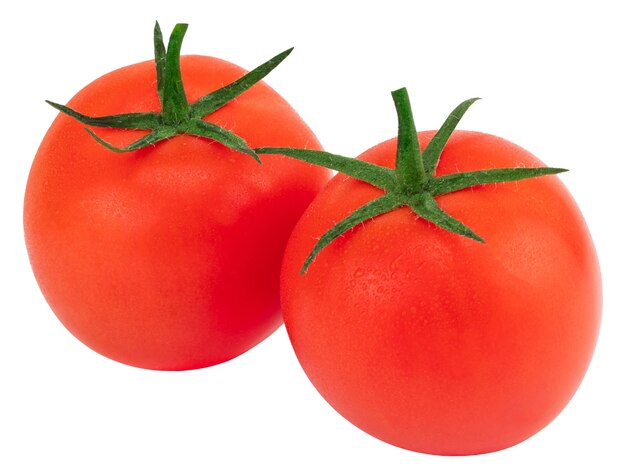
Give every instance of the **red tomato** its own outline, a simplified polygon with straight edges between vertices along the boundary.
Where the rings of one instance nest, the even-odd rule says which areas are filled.
[[[190,369],[217,364],[241,354],[271,334],[280,324],[278,289],[280,262],[289,233],[302,212],[327,180],[329,174],[321,168],[269,156],[261,166],[246,155],[207,139],[183,134],[138,151],[117,154],[97,143],[77,120],[59,114],[46,135],[36,155],[28,181],[24,206],[25,237],[32,267],[43,294],[59,319],[72,333],[91,348],[117,361],[152,369]],[[272,142],[300,147],[321,148],[315,136],[286,101],[264,83],[259,83],[205,119],[239,135],[252,147]],[[84,114],[94,116],[160,110],[154,61],[128,66],[97,79],[72,99],[68,106]],[[234,65],[212,57],[184,56],[181,69],[189,103],[241,77],[246,72]],[[115,144],[128,144],[146,132],[94,128],[98,135]]]
[[[415,451],[447,455],[463,455],[497,451],[527,439],[555,418],[574,394],[588,366],[598,334],[601,309],[601,285],[597,259],[589,233],[577,206],[559,179],[552,175],[518,182],[481,185],[435,198],[440,207],[484,238],[485,244],[444,230],[418,217],[405,206],[374,218],[344,233],[321,251],[303,276],[299,271],[320,236],[359,207],[384,193],[364,182],[338,174],[316,198],[296,226],[286,249],[281,278],[281,299],[287,331],[301,365],[318,391],[340,414],[365,431],[389,443]],[[436,175],[492,168],[543,165],[532,154],[503,139],[482,133],[455,131],[443,151]],[[367,150],[359,159],[394,169],[396,139]],[[434,134],[419,133],[422,150]]]

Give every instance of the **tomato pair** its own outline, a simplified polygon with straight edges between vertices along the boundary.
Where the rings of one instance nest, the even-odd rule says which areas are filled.
[[[545,167],[530,152],[491,135],[454,130],[474,99],[460,104],[437,132],[416,133],[406,90],[393,92],[399,123],[398,138],[379,144],[355,159],[322,152],[318,140],[286,102],[260,80],[289,54],[289,50],[246,74],[238,67],[214,58],[179,55],[186,26],[177,25],[166,49],[157,24],[155,31],[155,60],[117,70],[91,83],[65,106],[51,103],[64,113],[56,119],[37,153],[27,186],[24,215],[26,241],[34,273],[49,304],[66,327],[91,348],[123,363],[154,369],[189,369],[221,363],[254,346],[280,326],[279,283],[284,321],[298,359],[316,388],[339,413],[370,434],[400,447],[435,454],[472,454],[498,450],[525,440],[552,420],[572,397],[588,366],[598,333],[601,302],[600,276],[593,244],[581,214],[562,183],[553,175],[564,170]],[[326,186],[329,168],[341,171]],[[80,122],[93,127],[87,135]]]

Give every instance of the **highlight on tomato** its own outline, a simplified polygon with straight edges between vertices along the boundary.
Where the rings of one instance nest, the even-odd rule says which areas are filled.
[[[45,135],[33,162],[26,189],[24,205],[25,239],[34,274],[51,309],[72,334],[97,352],[123,363],[150,369],[179,370],[211,366],[240,355],[267,337],[282,324],[279,308],[279,270],[286,241],[299,216],[328,179],[330,174],[322,168],[269,156],[261,165],[253,148],[269,143],[320,149],[315,135],[286,101],[261,80],[290,54],[289,49],[249,72],[224,60],[205,56],[179,56],[187,25],[178,23],[173,30],[166,49],[158,22],[154,30],[155,60],[130,65],[104,75],[85,87],[66,105],[48,102],[61,112]]]
[[[374,146],[356,159],[323,152],[283,148],[257,148],[259,154],[282,154],[339,171],[311,204],[293,231],[286,250],[281,275],[281,299],[286,327],[297,357],[313,385],[338,412],[361,429],[386,442],[413,451],[443,455],[466,455],[497,451],[523,441],[550,423],[568,403],[582,380],[592,356],[601,320],[601,280],[597,258],[589,231],[571,195],[555,175],[565,170],[546,167],[528,151],[497,136],[454,129],[474,99],[463,102],[453,111],[438,131],[416,132],[406,89],[392,92],[399,119],[398,137]]]

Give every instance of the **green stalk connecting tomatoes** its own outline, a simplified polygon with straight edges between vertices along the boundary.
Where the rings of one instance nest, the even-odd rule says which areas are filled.
[[[315,387],[340,414],[371,435],[401,448],[441,455],[463,455],[491,452],[512,446],[533,435],[557,416],[577,390],[590,361],[598,334],[601,311],[601,281],[595,249],[580,211],[556,174],[564,170],[548,168],[527,151],[503,139],[487,134],[453,130],[473,100],[462,103],[448,118],[439,131],[416,133],[406,89],[393,92],[399,119],[399,138],[378,144],[355,159],[317,151],[270,148],[256,149],[259,154],[279,153],[340,171],[313,201],[293,231],[285,253],[281,278],[281,299],[286,327],[297,357]]]
[[[143,368],[179,370],[209,366],[231,359],[259,343],[282,323],[279,311],[279,269],[286,241],[297,219],[330,176],[324,169],[275,157],[267,158],[261,166],[252,148],[272,142],[299,147],[321,148],[315,136],[288,103],[261,80],[289,54],[289,49],[248,73],[229,62],[206,56],[179,56],[186,25],[175,26],[166,49],[157,23],[154,33],[155,60],[131,65],[105,75],[81,90],[66,106],[49,103],[61,111],[44,138],[31,168],[24,204],[25,239],[32,267],[44,296],[62,323],[85,344],[112,359]]]

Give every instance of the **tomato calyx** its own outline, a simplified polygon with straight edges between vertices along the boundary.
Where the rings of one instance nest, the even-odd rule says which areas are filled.
[[[248,155],[260,162],[258,155],[241,137],[226,129],[202,119],[227,104],[260,81],[283,61],[291,52],[293,47],[277,55],[238,79],[202,97],[191,104],[188,103],[181,76],[180,61],[181,46],[188,24],[177,24],[171,34],[166,49],[159,24],[156,22],[154,30],[154,46],[158,96],[161,103],[161,112],[137,112],[95,117],[85,115],[66,106],[50,101],[45,101],[58,110],[89,126],[151,131],[139,139],[123,147],[118,147],[99,137],[92,129],[85,129],[98,143],[111,150],[120,153],[137,150],[181,134],[187,134],[206,138],[219,142],[225,146]]]
[[[483,239],[466,225],[447,213],[439,207],[435,197],[479,185],[492,183],[516,181],[546,175],[557,174],[568,170],[562,168],[540,167],[535,168],[525,167],[491,169],[463,172],[441,176],[434,176],[442,152],[456,127],[469,108],[478,98],[468,99],[457,106],[449,115],[422,152],[420,146],[406,87],[392,92],[398,119],[398,134],[395,169],[377,165],[352,158],[321,151],[289,148],[267,147],[254,149],[259,154],[279,154],[332,169],[367,183],[384,191],[383,195],[361,206],[322,235],[306,259],[301,269],[301,274],[305,273],[317,254],[343,233],[368,220],[406,205],[418,216],[446,230],[483,243]]]

